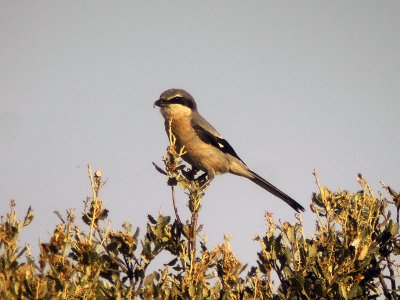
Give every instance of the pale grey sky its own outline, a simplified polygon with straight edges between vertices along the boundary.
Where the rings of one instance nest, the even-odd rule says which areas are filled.
[[[400,1],[206,1],[196,2],[174,1],[0,1],[0,183],[1,215],[6,213],[10,198],[16,198],[20,217],[31,204],[37,216],[22,238],[36,246],[39,237],[44,242],[58,220],[52,211],[74,207],[81,212],[83,200],[90,192],[85,165],[102,169],[108,180],[102,195],[114,227],[119,227],[126,220],[144,229],[147,214],[157,215],[158,211],[173,215],[169,190],[163,177],[153,169],[151,162],[161,163],[167,144],[162,117],[152,104],[165,89],[174,87],[187,89],[197,100],[199,111],[221,132],[250,167],[303,204],[308,210],[304,216],[307,229],[311,232],[315,220],[309,209],[311,193],[317,191],[311,172],[316,168],[322,183],[333,189],[343,188],[357,190],[356,176],[359,171],[377,189],[381,179],[399,190],[400,167]],[[293,211],[285,204],[247,180],[230,175],[217,177],[207,192],[200,217],[211,246],[221,242],[225,233],[232,233],[232,246],[241,261],[254,263],[259,246],[250,239],[264,228],[263,212],[271,211],[277,219],[294,221]],[[182,216],[186,210],[184,194],[180,192],[178,200]]]

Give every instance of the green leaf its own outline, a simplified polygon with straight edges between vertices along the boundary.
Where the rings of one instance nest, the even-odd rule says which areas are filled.
[[[33,216],[33,211],[30,205],[28,209],[28,210],[24,219],[23,225],[24,227],[29,225],[32,222],[34,215]]]
[[[317,246],[314,242],[309,249],[308,256],[310,258],[312,258],[316,256],[317,252]]]
[[[290,242],[294,242],[295,240],[295,234],[294,227],[290,225],[289,226],[287,229],[287,235]]]
[[[155,225],[156,223],[157,225],[157,221],[150,215],[147,216],[147,217],[150,222],[151,223]]]
[[[147,288],[151,287],[152,284],[155,277],[153,273],[149,275],[144,279],[144,284]]]
[[[106,246],[106,249],[109,251],[115,251],[118,247],[118,243],[116,242],[112,242]]]
[[[388,227],[389,231],[393,237],[397,235],[398,233],[398,224],[393,222],[393,220],[390,220]]]
[[[190,283],[189,288],[189,294],[191,298],[191,299],[195,299],[195,288],[193,284],[194,283]]]
[[[292,271],[290,267],[289,266],[285,266],[283,269],[283,270],[285,274],[288,278],[292,277],[293,272]]]
[[[178,256],[177,258],[175,258],[165,265],[171,266],[174,266],[178,260]]]
[[[368,254],[369,246],[370,245],[364,245],[357,259],[359,260],[363,260],[366,256]]]
[[[395,245],[394,252],[396,255],[400,255],[400,243],[396,243]]]
[[[140,230],[139,227],[137,227],[135,233],[134,234],[134,238],[137,240]]]
[[[348,295],[349,298],[352,299],[350,298],[355,298],[361,294],[362,294],[362,290],[360,286],[357,284],[353,284],[353,286],[352,286]]]
[[[122,227],[125,231],[125,232],[129,234],[130,233],[132,232],[132,224],[128,223],[130,222],[125,221],[122,225]]]
[[[107,218],[108,214],[109,211],[106,209],[104,209],[101,213],[98,218],[99,220],[103,220]]]
[[[294,278],[295,285],[296,285],[298,290],[302,290],[303,289],[305,280],[303,276],[299,275],[295,275]]]
[[[321,190],[321,198],[323,202],[326,202],[331,195],[330,191],[325,187],[322,187]]]

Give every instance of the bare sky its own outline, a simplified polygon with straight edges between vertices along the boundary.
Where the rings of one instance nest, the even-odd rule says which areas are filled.
[[[174,87],[187,89],[197,100],[199,110],[225,137],[250,167],[297,200],[309,211],[303,215],[307,228],[311,233],[315,220],[309,209],[311,193],[317,191],[312,174],[314,167],[320,175],[321,182],[331,188],[357,190],[356,176],[359,171],[378,190],[380,178],[399,190],[400,167],[400,1],[203,1],[199,2],[169,1],[0,1],[0,183],[0,214],[6,214],[10,198],[15,198],[20,217],[31,204],[37,216],[22,238],[36,246],[39,238],[45,242],[58,220],[52,211],[70,208],[82,209],[82,202],[90,192],[86,170],[88,162],[96,169],[100,168],[108,179],[102,197],[110,213],[113,228],[119,227],[126,220],[144,229],[147,214],[173,214],[169,190],[163,177],[153,169],[151,162],[161,163],[167,144],[162,117],[152,104],[165,89]],[[251,237],[264,230],[263,212],[271,211],[277,219],[294,221],[293,211],[285,204],[247,180],[230,175],[217,177],[207,192],[200,217],[211,246],[221,242],[224,233],[231,233],[233,248],[242,262],[255,262],[258,247]],[[181,215],[187,210],[185,194],[178,193]]]

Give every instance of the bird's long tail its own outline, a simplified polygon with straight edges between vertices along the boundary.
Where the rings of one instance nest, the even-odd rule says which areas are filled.
[[[271,193],[285,202],[295,210],[298,212],[303,211],[305,211],[304,207],[297,202],[289,196],[274,186],[270,183],[254,172],[250,170],[248,171],[255,177],[248,177],[249,179],[267,191]]]

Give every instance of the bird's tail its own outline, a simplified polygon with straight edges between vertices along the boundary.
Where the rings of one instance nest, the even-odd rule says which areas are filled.
[[[270,183],[254,172],[250,170],[248,171],[254,176],[252,177],[248,177],[249,179],[267,191],[271,193],[285,202],[295,210],[298,212],[303,211],[305,211],[304,207],[297,202],[289,196],[274,186]]]

